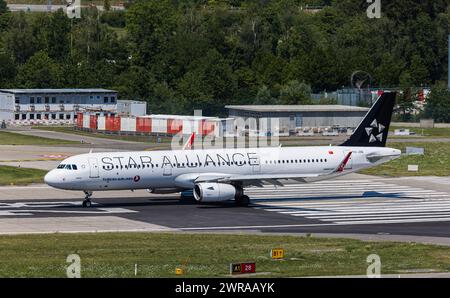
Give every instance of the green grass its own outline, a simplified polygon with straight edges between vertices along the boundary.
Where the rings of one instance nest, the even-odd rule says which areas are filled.
[[[401,128],[408,129],[412,132],[416,132],[416,136],[431,138],[450,138],[450,128],[418,128],[398,127],[392,127],[391,126],[390,131],[394,132],[395,129],[399,129]],[[409,136],[390,136],[390,138],[407,138],[411,136]]]
[[[17,134],[19,133],[6,132],[0,131],[0,145],[50,145],[73,144],[79,144],[79,142],[75,142],[71,141],[54,139],[39,137],[27,135]]]
[[[0,236],[0,277],[65,277],[68,264],[65,260],[69,254],[78,254],[81,259],[81,277],[134,277],[134,266],[138,265],[138,277],[175,277],[175,267],[183,266],[187,277],[217,277],[226,276],[229,272],[229,264],[233,262],[256,261],[256,272],[268,272],[270,277],[366,274],[368,264],[365,259],[371,254],[379,254],[382,265],[382,274],[395,273],[420,269],[425,270],[429,269],[441,272],[448,272],[450,265],[450,248],[446,247],[411,243],[377,242],[366,242],[355,240],[306,237],[210,234],[159,233],[97,233],[93,234],[60,234]],[[269,256],[270,249],[280,247],[285,248],[285,261],[272,261]]]
[[[43,183],[43,178],[47,172],[47,171],[37,169],[25,168],[21,168],[9,166],[0,166],[0,185],[9,185],[12,183],[16,185],[23,185],[33,183]]]
[[[362,174],[378,175],[385,176],[391,176],[395,177],[402,176],[450,176],[450,142],[426,142],[402,143],[392,142],[387,144],[388,147],[396,148],[402,150],[403,154],[405,151],[405,147],[422,147],[425,151],[424,155],[406,155],[385,164],[372,168],[361,171]],[[408,165],[419,165],[419,172],[408,172],[407,169]]]

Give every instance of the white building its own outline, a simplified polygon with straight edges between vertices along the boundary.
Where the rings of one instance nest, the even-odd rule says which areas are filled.
[[[0,89],[0,121],[4,121],[19,124],[44,123],[74,123],[78,112],[83,112],[88,111],[102,113],[126,113],[132,115],[146,115],[146,104],[142,102],[117,101],[117,91],[104,89]]]

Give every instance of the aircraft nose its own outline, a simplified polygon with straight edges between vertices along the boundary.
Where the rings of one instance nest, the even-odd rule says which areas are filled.
[[[58,179],[58,177],[57,172],[56,174],[54,170],[52,170],[45,175],[44,180],[45,183],[51,186],[54,186],[58,184],[59,181],[60,183],[60,179]]]

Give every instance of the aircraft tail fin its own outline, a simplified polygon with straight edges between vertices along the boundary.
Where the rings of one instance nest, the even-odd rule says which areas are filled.
[[[379,147],[385,147],[394,106],[396,94],[395,92],[384,92],[377,100],[368,112],[350,138],[340,146]]]

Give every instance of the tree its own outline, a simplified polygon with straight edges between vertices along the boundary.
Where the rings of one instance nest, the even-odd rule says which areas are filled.
[[[264,85],[259,88],[259,89],[254,102],[255,105],[267,105],[276,104],[277,102],[276,98],[273,97],[269,88],[265,85]]]
[[[132,54],[134,58],[134,63],[137,65],[150,67],[157,62],[155,58],[162,50],[170,37],[173,33],[176,26],[176,7],[174,7],[173,2],[168,0],[162,0],[160,1],[139,1],[132,5],[127,12],[126,18],[127,22],[127,29],[132,47]]]
[[[8,9],[7,4],[5,0],[0,0],[0,15],[3,14],[8,11]]]
[[[111,7],[110,1],[108,0],[104,0],[104,4],[103,7],[105,11],[110,11]]]
[[[430,81],[430,75],[428,70],[424,63],[423,59],[418,55],[414,55],[411,60],[410,72],[413,84],[416,86],[422,86],[427,85]]]
[[[405,86],[401,95],[397,97],[397,104],[394,111],[400,121],[404,122],[408,122],[413,120],[414,102],[416,99],[414,95],[413,96],[412,88],[409,86]]]
[[[19,85],[25,88],[56,88],[60,86],[61,73],[58,65],[50,58],[46,52],[40,51],[34,55],[23,65],[19,69],[17,78]]]
[[[428,100],[427,98],[424,114],[425,117],[434,119],[434,121],[439,122],[443,122],[447,123],[450,122],[450,92],[447,87],[444,83],[440,83],[433,86],[430,93]]]
[[[70,21],[63,10],[61,8],[56,12],[51,14],[50,21],[46,29],[47,41],[47,50],[50,57],[58,61],[62,61],[64,59],[69,56],[70,48],[70,43],[69,36],[71,27],[70,26]]]
[[[282,86],[280,93],[279,100],[281,104],[295,105],[296,104],[307,104],[311,103],[311,87],[303,82],[299,83],[296,79],[292,81],[289,81],[286,85]]]
[[[3,39],[4,47],[6,52],[14,59],[16,63],[22,64],[38,50],[36,40],[31,27],[28,22],[26,18],[25,13],[22,12],[18,14],[14,14],[9,23],[9,30],[4,34]]]
[[[14,80],[16,73],[16,66],[14,62],[10,56],[6,54],[2,53],[0,53],[0,88],[4,88],[9,86],[8,85]]]
[[[204,58],[191,62],[191,69],[184,76],[177,87],[178,92],[183,96],[187,112],[192,113],[192,109],[202,109],[205,115],[215,115],[220,114],[223,110],[224,105],[232,102],[233,95],[236,89],[236,84],[231,69],[221,54],[217,51],[213,49],[208,52]]]

